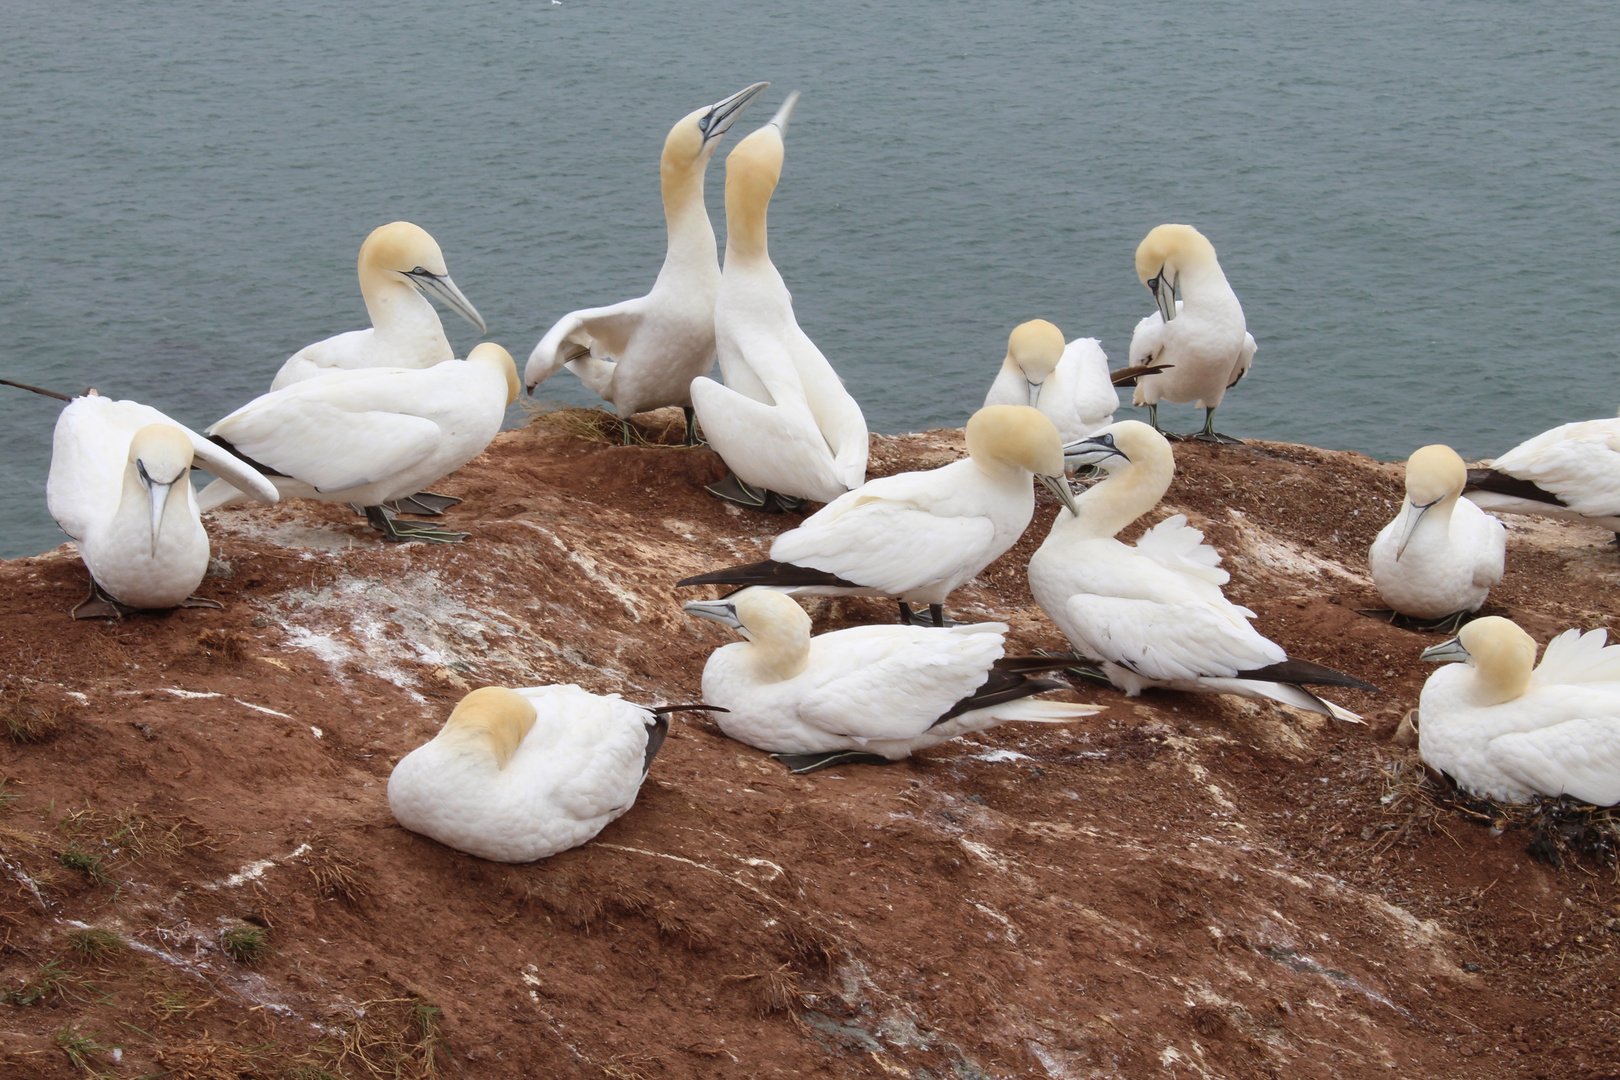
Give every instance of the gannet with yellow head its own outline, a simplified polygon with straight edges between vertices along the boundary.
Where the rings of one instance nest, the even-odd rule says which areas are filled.
[[[1405,498],[1401,512],[1378,534],[1367,555],[1374,583],[1384,601],[1398,614],[1420,620],[1443,620],[1478,610],[1504,573],[1505,529],[1501,523],[1461,497],[1467,478],[1466,464],[1449,446],[1430,445],[1413,452],[1406,465]]]
[[[1289,659],[1282,647],[1259,634],[1250,623],[1256,613],[1227,601],[1221,589],[1230,576],[1219,568],[1221,557],[1181,513],[1163,520],[1130,546],[1118,541],[1115,534],[1157,506],[1174,476],[1174,457],[1163,434],[1138,421],[1123,421],[1064,449],[1070,465],[1102,468],[1108,476],[1079,496],[1071,510],[1060,510],[1045,541],[1031,558],[1027,574],[1033,597],[1081,656],[1097,660],[1108,679],[1132,697],[1151,687],[1269,699],[1349,721],[1360,718],[1304,689],[1301,684],[1338,685],[1371,690],[1369,684],[1316,664]]]
[[[1028,673],[1062,667],[1064,659],[1004,656],[1005,623],[990,623],[942,628],[907,626],[860,626],[811,637],[811,620],[794,600],[772,589],[748,588],[721,600],[688,602],[683,610],[738,631],[746,640],[721,647],[710,655],[703,672],[704,701],[725,710],[714,717],[723,731],[733,739],[772,753],[797,773],[854,761],[883,764],[960,736],[1011,721],[1065,722],[1096,713],[1100,706],[1026,700],[1035,693],[1068,688],[1064,682],[1028,678]]]
[[[1033,475],[1067,502],[1074,500],[1063,478],[1063,446],[1050,420],[1029,406],[996,405],[979,410],[966,425],[967,458],[935,469],[877,478],[840,497],[774,541],[767,561],[686,578],[678,584],[764,585],[803,595],[878,595],[898,598],[902,623],[912,622],[911,604],[928,604],[934,625],[943,625],[942,605],[950,592],[973,578],[1016,543],[1034,515]]]
[[[1053,422],[1065,444],[1087,436],[1110,424],[1119,399],[1111,380],[1106,357],[1097,338],[1080,338],[1065,345],[1061,331],[1047,320],[1037,319],[1019,325],[1011,333],[1002,366],[983,404],[1026,404],[1037,408]]]
[[[756,509],[773,509],[785,499],[830,502],[864,482],[869,438],[862,412],[822,353],[798,326],[789,293],[767,250],[767,208],[780,176],[785,153],[783,137],[799,95],[793,92],[770,122],[741,141],[727,158],[726,193],[727,235],[725,262],[715,312],[716,345],[725,385],[703,377],[691,382],[692,401],[704,434],[735,475],[710,491]]]
[[[711,371],[715,355],[714,311],[721,278],[715,235],[703,200],[706,168],[723,135],[770,83],[761,81],[680,119],[667,134],[660,161],[661,189],[668,237],[666,258],[649,294],[613,305],[570,312],[553,324],[531,353],[523,374],[528,391],[565,366],[613,407],[620,418],[664,406],[682,406],[691,415],[690,381]],[[689,423],[689,442],[695,438]]]
[[[155,409],[133,401],[113,401],[92,392],[72,399],[57,419],[47,491],[48,510],[74,540],[92,578],[90,597],[74,609],[75,618],[114,617],[144,609],[221,605],[191,596],[205,574],[211,550],[188,474],[194,465],[231,479],[246,496],[273,504],[278,498],[275,487],[252,468]]]
[[[1569,629],[1548,643],[1540,665],[1535,665],[1536,641],[1507,619],[1490,616],[1466,624],[1453,639],[1423,651],[1423,660],[1462,662],[1437,669],[1425,682],[1418,706],[1419,751],[1424,761],[1476,795],[1509,801],[1566,795],[1603,807],[1620,803],[1620,646],[1606,646],[1606,632]]]
[[[1138,378],[1132,404],[1149,408],[1150,421],[1157,430],[1157,405],[1161,400],[1176,403],[1194,402],[1207,410],[1204,428],[1193,438],[1217,442],[1237,442],[1212,430],[1213,414],[1229,388],[1237,383],[1249,369],[1256,350],[1255,340],[1247,331],[1243,310],[1220,266],[1213,245],[1192,226],[1166,223],[1151,230],[1136,250],[1137,276],[1153,295],[1157,310],[1136,325],[1129,352],[1130,365],[1163,364],[1168,369]]]
[[[369,329],[346,332],[304,347],[286,361],[271,384],[272,391],[332,370],[378,367],[425,368],[455,358],[437,313],[424,295],[438,298],[484,333],[485,321],[450,278],[439,244],[424,230],[411,222],[397,221],[373,229],[359,249],[358,273],[362,296],[373,325]]]

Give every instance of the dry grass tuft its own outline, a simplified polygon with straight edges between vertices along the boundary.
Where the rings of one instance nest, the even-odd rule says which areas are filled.
[[[218,840],[192,820],[151,814],[134,807],[109,812],[90,807],[69,811],[62,820],[62,828],[77,842],[82,838],[93,838],[101,846],[136,859],[150,858],[173,859],[194,847],[216,849]]]
[[[268,934],[262,927],[248,925],[227,928],[221,935],[221,949],[234,960],[243,964],[250,964],[262,958],[269,950]]]
[[[0,689],[0,728],[14,743],[29,744],[44,742],[57,732],[64,718],[60,709],[40,699],[23,687],[8,685]]]
[[[303,857],[318,890],[325,899],[337,899],[350,906],[357,906],[370,892],[365,868],[350,853],[317,839],[311,845],[311,850]]]
[[[189,1020],[196,1014],[216,1004],[218,999],[210,998],[199,1001],[184,990],[161,989],[146,992],[146,998],[149,1003],[149,1009],[160,1022],[175,1020]]]
[[[450,1056],[440,1030],[440,1009],[419,995],[366,1000],[338,1014],[328,1023],[339,1041],[336,1049],[329,1049],[333,1069],[344,1076],[369,1077],[379,1080],[434,1080],[439,1071],[438,1055]]]
[[[108,929],[96,927],[90,927],[69,932],[65,936],[66,943],[72,952],[89,959],[103,959],[120,952],[126,948],[126,944],[122,936]]]
[[[91,1076],[98,1077],[105,1076],[100,1067],[109,1063],[102,1058],[111,1051],[120,1047],[100,1042],[102,1035],[98,1032],[86,1034],[78,1025],[67,1025],[57,1030],[53,1037],[55,1043],[61,1049],[75,1068]]]
[[[615,413],[605,407],[582,408],[552,401],[525,404],[530,424],[567,437],[608,445],[624,445],[628,426],[628,445],[645,448],[684,447],[686,434],[684,416],[677,409],[661,410],[640,414],[625,425]]]
[[[251,640],[241,633],[219,628],[213,628],[202,631],[195,640],[194,651],[207,659],[231,662],[241,662],[252,658]]]
[[[236,1046],[205,1036],[157,1047],[154,1057],[165,1069],[164,1080],[256,1080],[275,1076],[281,1070],[271,1071],[264,1067],[265,1048]]]
[[[57,1005],[69,1000],[78,1001],[90,1000],[80,991],[99,992],[80,977],[65,968],[60,958],[54,958],[45,963],[21,985],[0,993],[0,1001],[23,1007],[38,1005]]]

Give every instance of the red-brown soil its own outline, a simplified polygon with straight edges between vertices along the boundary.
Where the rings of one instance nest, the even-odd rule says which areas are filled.
[[[1355,614],[1376,604],[1363,554],[1400,499],[1400,467],[1295,445],[1179,446],[1177,482],[1152,520],[1184,510],[1226,556],[1231,595],[1288,651],[1379,683],[1383,694],[1328,693],[1369,720],[1365,728],[1232,698],[1077,688],[1107,711],[1068,727],[1008,726],[889,767],[850,767],[799,778],[690,713],[677,720],[635,807],[588,845],[534,865],[504,866],[461,855],[397,827],[383,795],[392,763],[432,734],[467,688],[566,681],[648,703],[695,699],[704,659],[727,635],[680,613],[676,578],[762,556],[770,536],[798,520],[737,511],[702,492],[721,469],[709,450],[611,446],[548,424],[512,431],[439,489],[466,498],[445,520],[474,534],[460,546],[384,546],[346,508],[305,503],[220,513],[210,522],[218,565],[201,590],[228,606],[111,623],[70,620],[87,578],[71,547],[0,564],[0,720],[57,725],[41,742],[0,741],[0,1073],[7,1077],[620,1077],[880,1076],[885,1077],[1620,1077],[1620,885],[1602,853],[1567,851],[1562,869],[1531,859],[1520,820],[1453,804],[1392,738],[1430,669],[1416,658],[1434,640]],[[1620,561],[1599,529],[1510,520],[1508,576],[1490,601],[1542,640],[1567,626],[1601,626],[1620,599]],[[1045,492],[1025,541],[952,599],[952,615],[1009,621],[1018,651],[1064,644],[1030,599],[1022,570],[1055,511]],[[873,438],[873,473],[934,466],[961,455],[959,431]],[[886,601],[813,601],[817,631],[892,617]],[[262,932],[264,954],[242,962],[221,948],[228,930]],[[90,956],[84,926],[116,931],[125,947]]]

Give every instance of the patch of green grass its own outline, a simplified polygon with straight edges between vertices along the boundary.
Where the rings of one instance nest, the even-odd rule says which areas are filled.
[[[65,937],[70,950],[84,957],[95,959],[104,958],[125,949],[124,939],[114,931],[96,927],[70,931]]]
[[[68,999],[83,1000],[75,991],[76,987],[85,986],[82,979],[65,968],[60,958],[53,958],[41,966],[31,979],[22,985],[0,995],[0,1000],[24,1007]]]
[[[9,782],[9,778],[0,778],[0,811],[4,811],[12,809],[12,803],[21,797],[19,793],[6,791],[6,786]]]
[[[74,1067],[91,1076],[98,1077],[105,1075],[99,1069],[105,1062],[98,1059],[116,1049],[121,1049],[119,1045],[100,1043],[100,1032],[86,1034],[76,1025],[69,1025],[58,1029],[53,1036],[54,1042],[66,1055]]]
[[[57,853],[57,860],[64,868],[80,871],[86,874],[98,885],[108,885],[114,883],[104,870],[102,856],[83,850],[75,841]]]
[[[252,963],[263,957],[269,950],[268,935],[264,929],[254,926],[238,926],[225,930],[221,938],[221,945],[224,952],[239,963]]]

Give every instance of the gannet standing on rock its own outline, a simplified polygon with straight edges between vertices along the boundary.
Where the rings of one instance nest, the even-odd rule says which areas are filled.
[[[1064,722],[1100,712],[1100,706],[1023,700],[1036,693],[1067,688],[1066,682],[1029,679],[1025,673],[1060,667],[1066,661],[1043,657],[1003,658],[1006,624],[991,623],[943,628],[904,626],[860,626],[811,637],[811,619],[793,599],[770,589],[748,588],[722,600],[687,602],[684,611],[739,631],[746,640],[716,649],[705,664],[702,683],[705,700],[725,710],[715,718],[727,736],[775,755],[796,773],[853,761],[885,764],[955,737],[1013,721]]]
[[[1606,632],[1567,630],[1548,644],[1540,665],[1535,666],[1536,642],[1513,622],[1499,617],[1484,617],[1464,625],[1455,638],[1422,652],[1423,660],[1465,662],[1436,670],[1426,681],[1419,700],[1419,751],[1424,761],[1476,795],[1507,801],[1567,795],[1602,807],[1620,803],[1620,646],[1605,646]]]
[[[970,580],[1018,541],[1034,514],[1033,474],[1071,506],[1074,499],[1063,479],[1063,448],[1051,421],[1029,406],[997,405],[976,412],[965,429],[968,458],[934,469],[874,479],[833,501],[796,528],[775,537],[768,560],[683,579],[678,585],[761,585],[803,595],[878,595],[898,598],[901,623],[913,622],[912,604],[929,604],[934,626],[944,625],[942,605],[951,591]]]
[[[1012,331],[1003,365],[985,398],[984,405],[1029,405],[1037,408],[1053,422],[1063,443],[1073,442],[1107,426],[1118,406],[1118,396],[1110,377],[1106,357],[1097,339],[1083,337],[1065,345],[1060,329],[1045,320],[1036,319],[1022,324]]]
[[[428,523],[398,521],[384,505],[452,472],[482,452],[499,431],[506,406],[516,399],[521,388],[510,353],[495,343],[481,343],[463,360],[452,360],[424,370],[374,368],[329,373],[259,397],[211,426],[208,437],[264,472],[283,496],[354,504],[389,541],[421,540],[452,543],[466,536]],[[199,500],[205,512],[238,501],[240,493],[223,478],[205,487]]]
[[[74,540],[91,577],[91,596],[73,609],[74,618],[117,617],[140,610],[182,607],[220,607],[219,603],[190,596],[205,575],[211,549],[188,473],[194,463],[234,482],[245,494],[271,504],[278,500],[275,487],[250,467],[157,410],[131,400],[113,401],[92,392],[69,401],[55,427],[46,502],[54,519]]]
[[[1320,665],[1289,659],[1283,649],[1250,626],[1254,613],[1227,600],[1221,591],[1230,576],[1219,568],[1220,556],[1179,513],[1157,524],[1129,547],[1114,536],[1157,505],[1174,476],[1174,456],[1164,436],[1144,423],[1123,420],[1065,450],[1069,463],[1101,467],[1108,477],[1080,495],[1072,512],[1060,510],[1045,541],[1031,558],[1028,574],[1032,596],[1082,656],[1098,659],[1111,682],[1134,697],[1150,686],[1269,699],[1348,721],[1360,718],[1304,689],[1300,684],[1337,685],[1373,690],[1368,684]]]
[[[1401,512],[1378,534],[1367,555],[1372,576],[1381,597],[1398,614],[1414,620],[1439,621],[1432,628],[1455,632],[1459,619],[1482,607],[1490,589],[1502,579],[1506,541],[1504,525],[1461,496],[1467,479],[1466,464],[1450,447],[1435,444],[1414,451],[1406,465],[1405,500]]]
[[[661,187],[668,237],[666,259],[649,294],[613,305],[570,312],[552,326],[530,354],[523,377],[529,392],[564,365],[611,405],[622,420],[642,411],[678,404],[688,413],[688,443],[693,441],[690,381],[711,371],[715,354],[715,305],[721,279],[714,232],[703,200],[706,168],[723,134],[770,83],[760,82],[677,121],[665,140],[660,162]]]
[[[359,248],[358,273],[362,295],[373,325],[368,329],[346,332],[304,347],[286,361],[271,384],[272,391],[332,370],[379,367],[400,368],[426,368],[455,358],[437,313],[423,294],[435,295],[484,334],[485,321],[450,278],[438,243],[424,230],[410,222],[396,221],[374,229]]]
[[[1620,540],[1620,419],[1610,418],[1562,425],[1529,439],[1505,453],[1486,468],[1468,470],[1466,496],[1484,509],[1500,512],[1544,516],[1598,525],[1615,532]]]
[[[692,706],[645,708],[621,700],[618,695],[594,695],[572,684],[511,689],[491,685],[465,695],[435,738],[406,755],[394,768],[386,788],[390,809],[403,827],[461,851],[489,860],[518,863],[544,858],[586,842],[630,808],[667,732],[667,713]]]
[[[1244,313],[1219,264],[1213,245],[1191,225],[1169,224],[1154,227],[1138,247],[1135,261],[1139,279],[1150,289],[1158,310],[1137,324],[1128,354],[1132,366],[1153,363],[1166,365],[1164,372],[1138,377],[1132,404],[1148,407],[1151,425],[1158,430],[1157,405],[1161,400],[1176,403],[1195,402],[1206,410],[1206,424],[1192,439],[1228,443],[1239,441],[1213,431],[1213,414],[1227,391],[1247,373],[1257,348],[1253,337],[1247,333]]]
[[[799,95],[793,92],[768,124],[747,136],[728,154],[726,176],[727,249],[715,311],[716,346],[725,386],[704,377],[691,382],[692,401],[706,438],[734,474],[709,490],[733,502],[761,510],[797,509],[799,499],[829,502],[864,483],[869,437],[862,412],[822,353],[797,325],[790,295],[767,252],[767,208],[783,168],[785,131]]]

